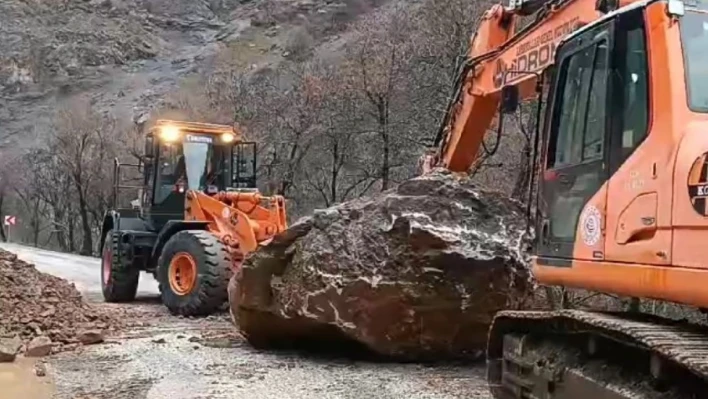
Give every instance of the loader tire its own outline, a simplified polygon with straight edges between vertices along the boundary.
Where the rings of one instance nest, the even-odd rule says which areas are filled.
[[[110,303],[129,302],[134,300],[136,296],[140,271],[132,266],[130,261],[120,254],[120,249],[119,238],[113,235],[113,229],[107,232],[103,245],[102,254],[101,279],[103,296],[105,301]]]
[[[228,282],[232,275],[231,260],[225,246],[212,234],[206,231],[198,230],[185,230],[177,233],[168,240],[158,260],[158,271],[157,276],[160,287],[162,301],[172,314],[186,316],[203,316],[216,312],[227,302],[228,296],[227,290]]]

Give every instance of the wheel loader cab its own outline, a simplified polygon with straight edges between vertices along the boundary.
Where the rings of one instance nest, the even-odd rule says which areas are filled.
[[[224,191],[239,189],[256,189],[256,180],[255,143],[241,142],[234,131],[208,130],[174,122],[161,122],[146,136],[146,152],[145,183],[147,190],[142,200],[142,216],[152,225],[154,230],[159,231],[171,220],[185,220],[185,195],[188,190],[195,190],[211,195]]]
[[[134,268],[153,272],[156,267],[156,261],[165,242],[176,232],[186,229],[205,229],[205,222],[197,220],[189,220],[185,207],[187,190],[196,190],[209,195],[232,190],[256,190],[256,143],[242,141],[241,134],[231,126],[200,123],[159,120],[146,135],[144,155],[141,162],[136,164],[114,163],[114,176],[113,209],[108,210],[104,218],[101,235],[102,243],[100,249],[104,250],[106,240],[111,236],[120,241],[126,252],[120,251],[122,258]],[[132,199],[127,207],[126,195],[138,194],[138,200]],[[130,181],[141,180],[139,184],[125,184]],[[142,174],[141,178],[135,179],[137,173]]]
[[[231,126],[159,120],[146,136],[143,163],[123,164],[116,160],[114,166],[114,207],[106,212],[101,230],[102,286],[104,297],[109,302],[130,301],[135,298],[140,270],[151,273],[158,279],[163,303],[174,313],[186,315],[209,314],[226,301],[226,285],[233,269],[238,267],[241,255],[286,228],[284,199],[278,196],[262,197],[256,187],[256,143],[244,142],[239,132]],[[126,189],[138,191],[139,200],[126,201]],[[137,180],[141,184],[125,184]],[[121,203],[130,203],[128,207],[121,207]]]

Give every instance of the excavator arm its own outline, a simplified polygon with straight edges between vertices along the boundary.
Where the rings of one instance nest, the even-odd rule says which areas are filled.
[[[485,13],[477,30],[471,40],[468,57],[462,68],[455,85],[455,92],[435,141],[433,151],[423,156],[421,161],[424,174],[438,166],[456,172],[466,172],[476,162],[485,135],[499,109],[503,90],[511,87],[514,100],[530,99],[538,94],[537,84],[543,72],[553,64],[556,48],[560,41],[570,33],[616,9],[639,0],[511,0],[508,8],[498,3]],[[516,33],[516,27],[521,17],[529,17],[535,13],[535,20]]]

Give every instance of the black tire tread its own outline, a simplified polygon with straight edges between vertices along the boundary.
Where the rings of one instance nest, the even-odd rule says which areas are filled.
[[[163,302],[173,314],[185,316],[200,316],[212,314],[224,305],[228,299],[227,286],[232,274],[231,265],[231,258],[225,246],[211,232],[200,230],[185,230],[175,234],[166,244],[159,258],[158,263],[160,269],[158,281],[162,294]],[[173,301],[171,295],[164,294],[171,289],[166,278],[170,260],[165,258],[165,253],[174,246],[182,247],[184,240],[197,240],[201,247],[204,258],[204,264],[197,264],[199,274],[195,293],[189,295],[189,300],[185,302]],[[200,255],[192,254],[199,263]]]
[[[112,257],[111,280],[107,286],[103,286],[103,276],[102,279],[102,289],[104,300],[110,303],[123,303],[135,300],[139,281],[139,275],[140,271],[134,268],[128,260],[120,256],[120,247],[119,238],[113,234],[113,230],[108,232],[106,237],[110,237],[110,241]],[[104,245],[110,244],[106,241]]]

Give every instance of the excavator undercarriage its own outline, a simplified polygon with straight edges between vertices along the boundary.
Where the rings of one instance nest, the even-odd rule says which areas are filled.
[[[554,311],[503,311],[496,316],[490,335],[488,350],[488,381],[495,398],[547,398],[568,399],[591,398],[624,399],[696,399],[705,397],[708,387],[708,342],[704,328],[645,314],[631,313],[606,313],[577,310]]]

